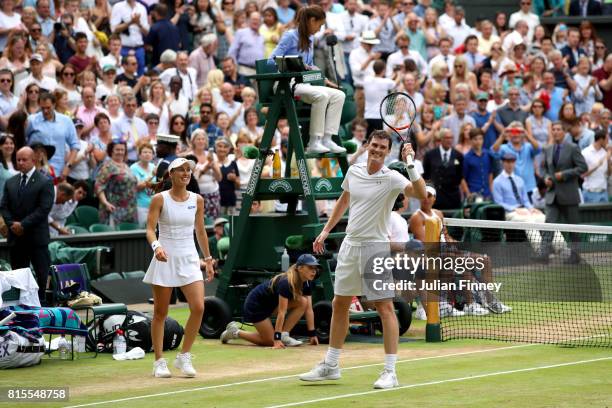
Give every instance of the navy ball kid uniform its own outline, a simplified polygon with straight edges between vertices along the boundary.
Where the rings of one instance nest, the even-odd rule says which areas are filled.
[[[255,287],[248,295],[244,303],[243,318],[244,322],[253,323],[257,323],[270,317],[274,311],[278,306],[278,295],[282,296],[286,298],[290,301],[294,300],[290,287],[287,276],[282,276],[276,283],[273,288],[270,288],[270,280],[264,282]],[[304,281],[302,289],[302,296],[312,296],[313,281]]]

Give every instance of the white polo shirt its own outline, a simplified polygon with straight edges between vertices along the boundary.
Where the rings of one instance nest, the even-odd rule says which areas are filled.
[[[395,82],[388,78],[372,76],[366,76],[364,83],[365,107],[364,119],[380,119],[380,104],[384,98],[395,86]]]
[[[144,29],[149,30],[148,16],[146,8],[142,4],[135,2],[133,9],[127,1],[121,1],[112,7],[110,23],[111,25],[111,29],[114,31],[118,25],[125,23],[130,22],[134,14],[138,13],[140,16],[139,20],[141,25]],[[123,31],[120,35],[123,47],[140,47],[144,45],[144,39],[139,27],[135,24],[131,24],[126,31]]]
[[[582,150],[582,154],[589,169],[591,169],[599,164],[603,158],[603,163],[592,173],[588,176],[585,177],[582,187],[585,191],[607,191],[607,181],[608,161],[605,159],[607,155],[605,147],[598,150],[592,145],[591,145]]]
[[[392,211],[389,221],[389,236],[391,242],[405,242],[409,241],[408,224],[406,220],[396,211]]]
[[[389,231],[388,226],[393,206],[397,197],[411,182],[399,173],[384,166],[376,174],[368,174],[366,162],[350,166],[341,187],[350,194],[349,211],[349,216],[345,240],[351,245],[358,246],[362,243],[371,242],[389,242]]]

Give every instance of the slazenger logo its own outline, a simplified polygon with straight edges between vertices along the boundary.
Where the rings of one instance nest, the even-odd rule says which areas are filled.
[[[280,189],[286,192],[291,192],[292,190],[290,183],[285,180],[276,180],[271,183],[269,187],[269,191],[274,192],[275,192]]]
[[[298,168],[302,185],[303,191],[304,191],[304,195],[307,196],[311,195],[310,186],[308,180],[308,174],[305,160],[303,159],[299,159],[297,165],[298,163]]]
[[[324,190],[331,192],[333,188],[331,183],[329,180],[321,178],[317,182],[314,187],[315,191],[320,192]]]
[[[255,188],[260,175],[263,161],[260,157],[256,161],[247,187],[246,194],[249,195],[253,196],[255,192]]]

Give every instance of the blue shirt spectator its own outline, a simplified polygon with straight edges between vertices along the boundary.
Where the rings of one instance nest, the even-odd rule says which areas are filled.
[[[484,129],[491,116],[491,112],[486,111],[486,98],[484,103],[485,109],[483,113],[479,110],[472,112],[471,115],[475,122],[477,128]],[[486,129],[484,136],[484,142],[483,147],[486,149],[490,149],[495,142],[498,136],[497,128],[491,123]]]
[[[29,116],[26,131],[26,140],[28,145],[37,142],[47,145],[55,146],[55,153],[49,161],[55,171],[57,176],[60,176],[66,163],[66,149],[72,150],[76,153],[81,147],[73,121],[67,116],[54,111],[52,111],[53,116],[52,120],[47,120],[44,115],[44,112],[39,112]]]
[[[516,154],[518,158],[516,165],[515,172],[523,181],[527,190],[532,191],[537,185],[535,177],[534,161],[534,157],[542,151],[540,147],[536,148],[530,143],[524,141],[522,144],[517,146],[510,143],[505,144],[500,147],[499,152],[500,157],[503,157],[505,153],[510,152]]]
[[[223,133],[221,129],[219,129],[214,123],[209,123],[204,130],[205,130],[208,138],[208,146],[213,147],[216,141],[219,137],[223,137]],[[188,129],[188,134],[190,138],[192,134],[196,130],[201,128],[200,123],[195,123],[190,125]]]
[[[145,44],[150,47],[151,63],[154,67],[160,62],[160,57],[163,51],[169,49],[177,51],[181,48],[181,40],[179,30],[169,19],[165,18],[168,10],[167,6],[164,4],[157,4],[154,8],[151,16],[155,22],[153,23],[145,40]]]
[[[491,198],[490,184],[493,172],[494,157],[488,149],[481,149],[479,153],[473,148],[464,155],[463,170],[463,174],[468,186],[470,193],[475,193],[479,194],[485,198]]]
[[[504,170],[493,180],[493,196],[494,202],[502,206],[507,212],[511,212],[521,207],[529,209],[533,208],[533,207],[527,195],[524,183],[521,177],[513,173],[509,174]],[[513,181],[515,186],[513,188]]]

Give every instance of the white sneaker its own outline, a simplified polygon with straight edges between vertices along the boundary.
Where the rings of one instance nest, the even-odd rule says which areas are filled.
[[[299,376],[299,379],[303,381],[308,381],[315,382],[313,381],[335,380],[340,379],[341,375],[340,370],[338,365],[334,366],[329,366],[324,360],[315,366],[312,370]]]
[[[327,148],[328,148],[331,153],[345,153],[347,149],[343,147],[338,145],[332,140],[331,136],[325,136],[322,141],[322,145]]]
[[[510,312],[512,311],[512,307],[506,305],[501,302],[498,302],[499,306],[501,309],[501,313],[505,313]]]
[[[188,352],[184,353],[178,353],[174,361],[174,367],[181,370],[182,373],[187,377],[196,377],[196,372],[192,365],[192,357],[191,353]]]
[[[440,317],[458,317],[463,316],[466,314],[462,311],[460,311],[456,309],[449,303],[445,301],[443,301],[439,303]]]
[[[427,320],[427,316],[425,311],[422,305],[420,304],[418,304],[415,313],[415,318],[418,320]]]
[[[171,377],[171,373],[168,368],[167,362],[165,358],[161,358],[157,360],[156,360],[153,365],[153,376],[157,378],[169,378]]]
[[[478,316],[490,314],[488,310],[483,308],[479,303],[475,302],[469,304],[464,307],[463,312],[467,315],[473,315]]]
[[[374,389],[387,389],[392,388],[400,386],[399,385],[395,371],[386,370],[386,368],[380,375],[379,379],[374,383]]]
[[[291,337],[290,336],[288,332],[282,332],[281,337],[281,341],[285,346],[290,347],[295,347],[300,346],[304,343]]]
[[[221,334],[220,339],[223,344],[227,344],[229,340],[234,339],[238,339],[239,337],[239,333],[240,329],[239,328],[240,324],[238,322],[232,321],[226,326],[226,330]]]
[[[330,149],[324,146],[321,141],[321,138],[317,137],[311,137],[311,139],[306,150],[306,153],[311,153],[320,154],[329,153]]]

